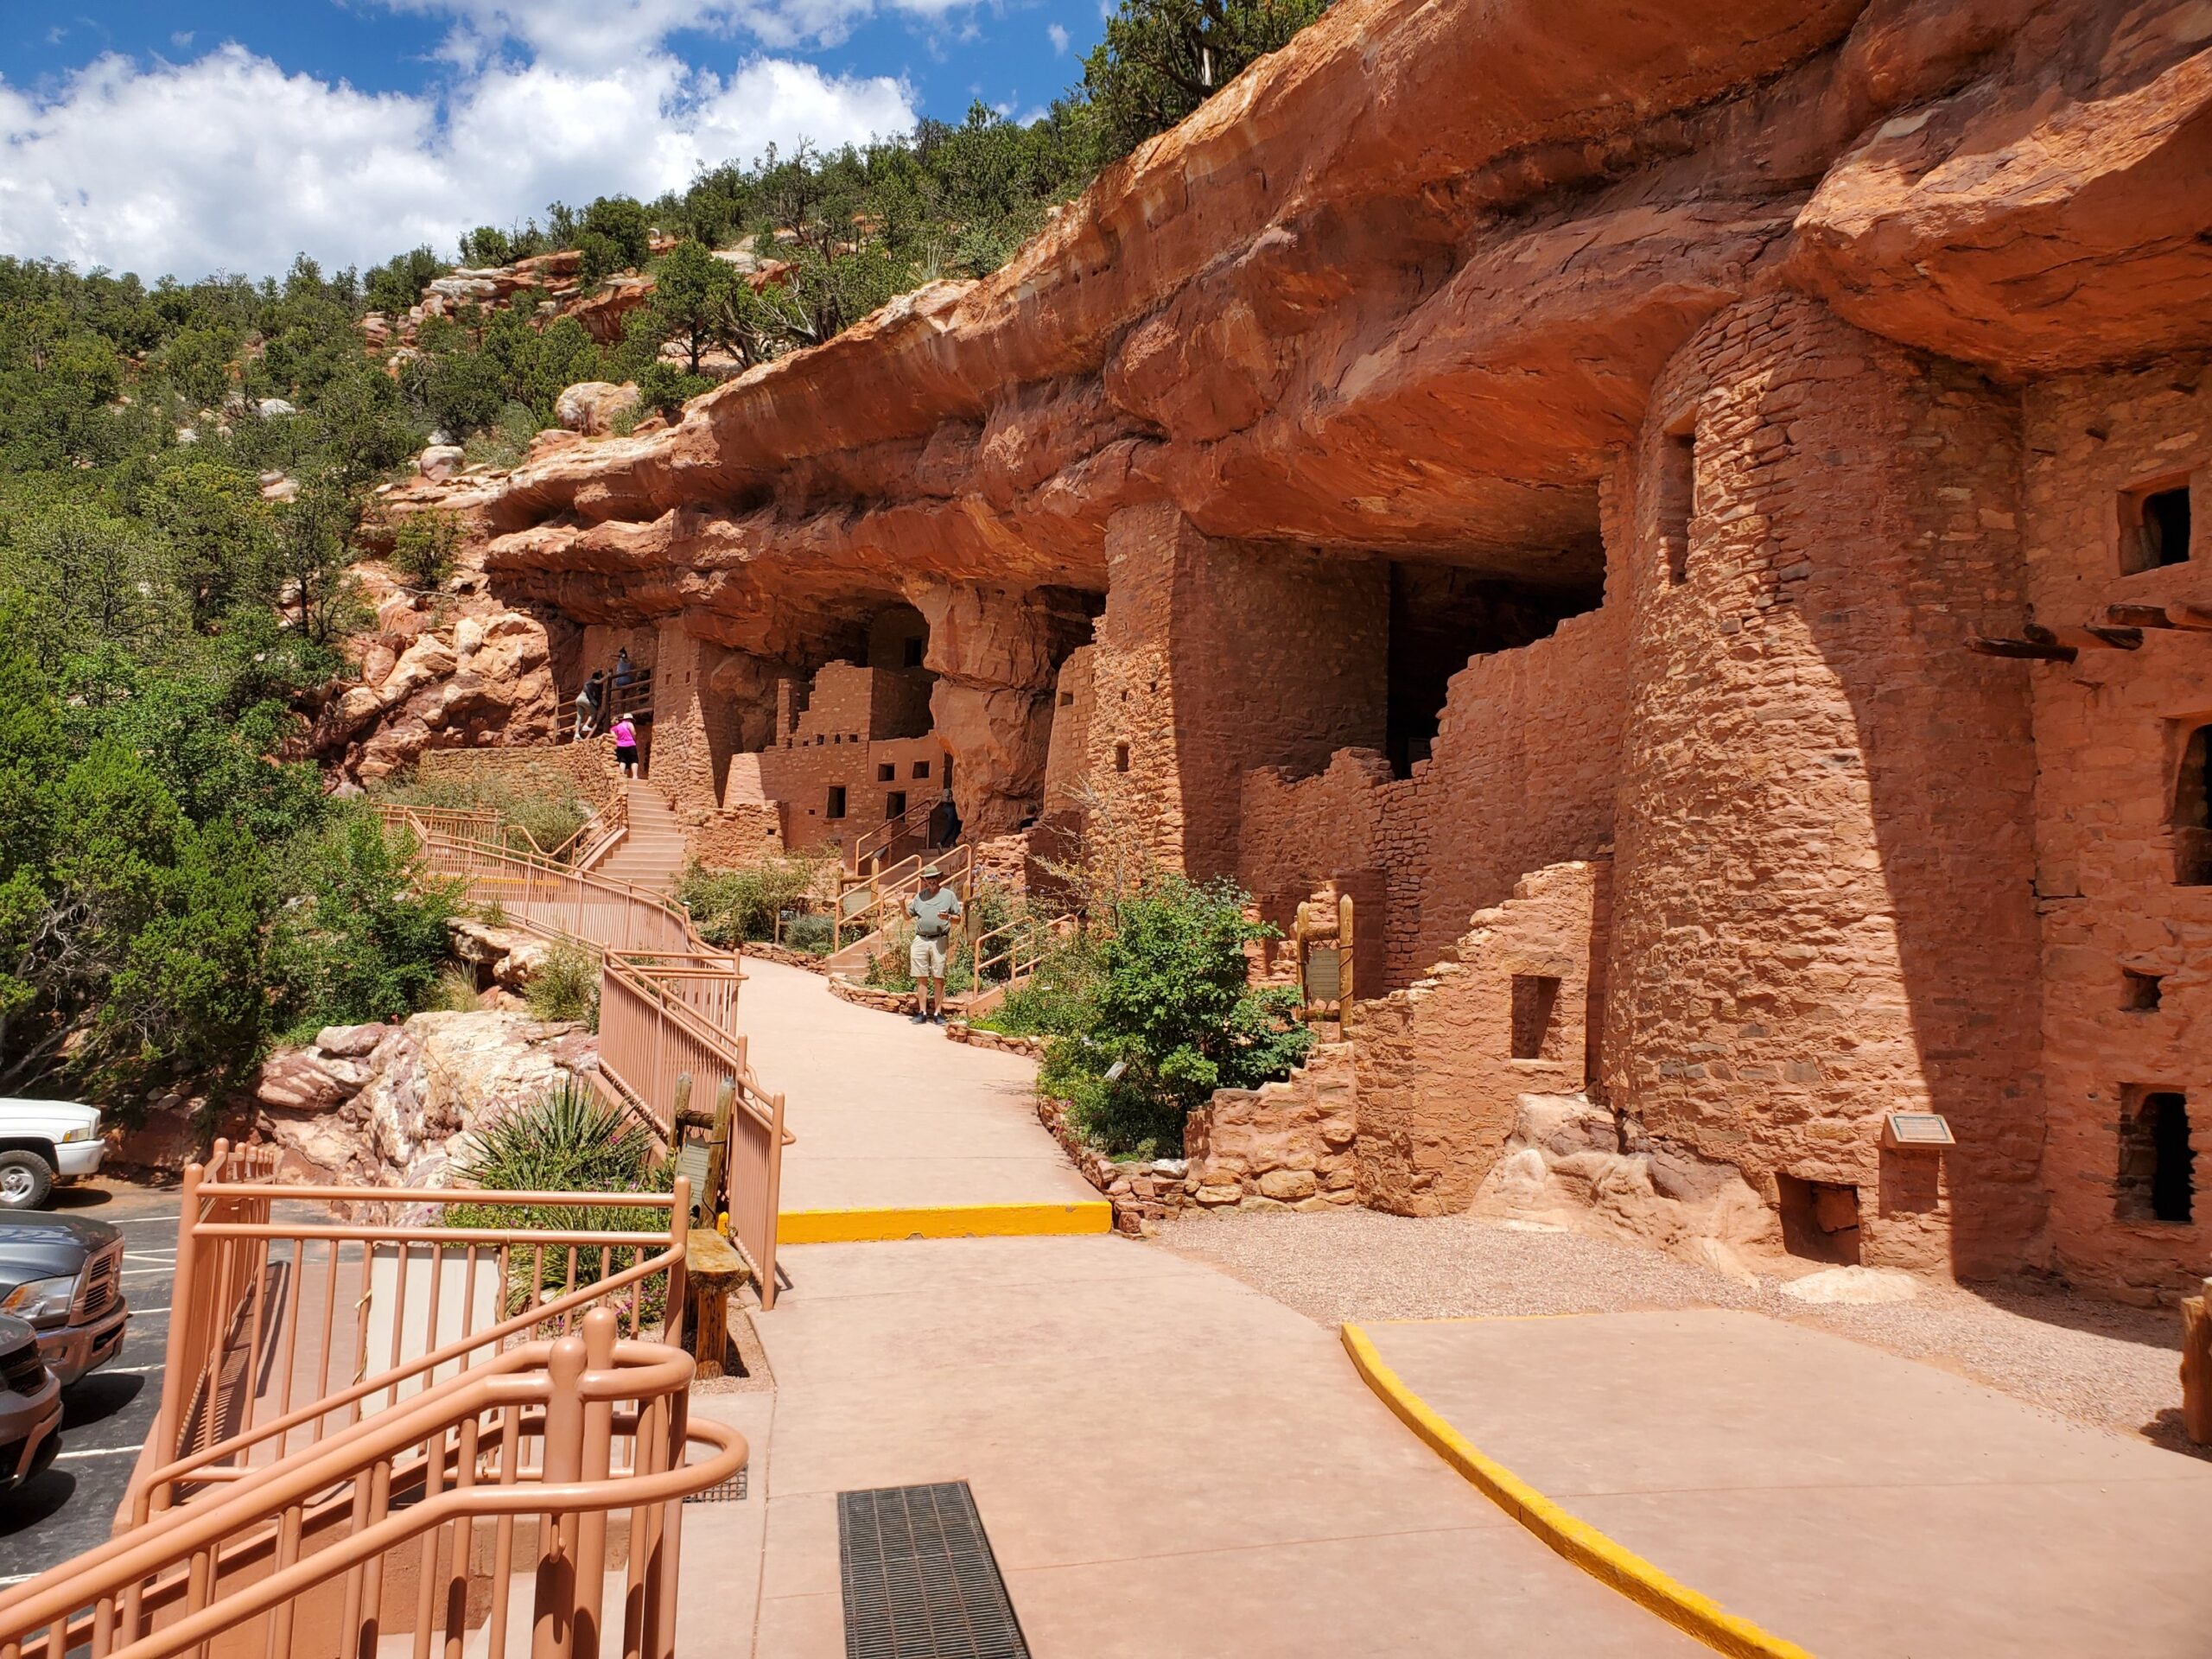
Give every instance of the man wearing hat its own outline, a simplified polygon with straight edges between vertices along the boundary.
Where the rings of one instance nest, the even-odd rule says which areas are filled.
[[[949,939],[953,927],[963,912],[957,894],[941,886],[942,870],[932,862],[920,871],[918,890],[906,903],[906,912],[915,926],[910,953],[910,971],[916,982],[917,1003],[912,1022],[944,1024],[944,991]]]

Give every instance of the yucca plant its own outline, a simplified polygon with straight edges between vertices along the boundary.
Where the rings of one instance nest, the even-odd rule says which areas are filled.
[[[548,1089],[480,1126],[454,1167],[459,1183],[499,1191],[552,1192],[660,1192],[671,1188],[673,1173],[639,1122],[582,1079],[566,1076]],[[659,1236],[637,1244],[577,1249],[573,1284],[579,1288],[625,1268],[657,1249],[669,1226],[668,1211],[642,1207],[462,1203],[448,1205],[443,1220],[448,1227],[553,1231],[632,1232]],[[546,1247],[542,1258],[519,1246],[510,1253],[509,1316],[570,1287],[568,1247]],[[664,1281],[647,1281],[639,1330],[658,1325],[664,1305]]]

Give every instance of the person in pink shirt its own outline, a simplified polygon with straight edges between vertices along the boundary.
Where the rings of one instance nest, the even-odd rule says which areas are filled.
[[[639,777],[638,766],[639,758],[636,728],[630,716],[625,713],[618,718],[613,726],[611,734],[614,741],[618,762],[621,765],[626,779]]]

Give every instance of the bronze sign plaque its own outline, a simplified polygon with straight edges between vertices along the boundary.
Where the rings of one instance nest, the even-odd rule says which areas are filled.
[[[1305,959],[1304,972],[1306,999],[1308,1004],[1334,1002],[1341,995],[1340,951],[1336,946],[1317,946],[1310,949]]]
[[[1885,1119],[1884,1144],[1897,1148],[1945,1148],[1957,1144],[1944,1116],[1932,1113],[1891,1113]]]

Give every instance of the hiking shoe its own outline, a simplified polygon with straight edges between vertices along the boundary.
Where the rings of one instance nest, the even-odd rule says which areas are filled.
[[[946,1017],[941,1010],[931,1015],[930,1023],[938,1026],[944,1026],[946,1022]]]
[[[925,1012],[918,1010],[910,1018],[911,1023],[920,1024],[930,1024],[929,1015]]]

